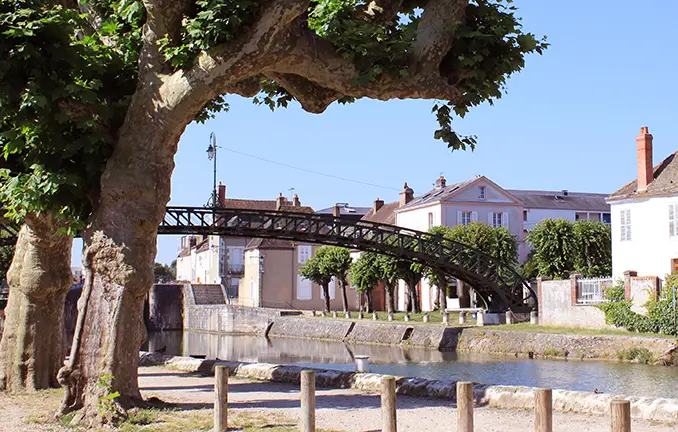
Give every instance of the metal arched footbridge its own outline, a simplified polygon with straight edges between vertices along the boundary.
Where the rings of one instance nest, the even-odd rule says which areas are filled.
[[[158,234],[196,234],[268,238],[272,238],[339,246],[388,255],[429,266],[469,284],[490,311],[500,311],[527,312],[535,309],[537,304],[536,295],[529,285],[509,266],[488,255],[463,244],[455,242],[427,233],[385,224],[324,215],[287,212],[217,208],[168,207],[164,218],[158,230]]]
[[[484,253],[463,244],[448,240],[428,233],[385,224],[324,215],[288,212],[197,207],[168,207],[163,220],[158,230],[158,234],[195,234],[271,238],[339,246],[388,255],[425,265],[441,271],[470,285],[489,310],[500,311],[527,312],[537,308],[537,299],[533,290],[511,267]],[[0,245],[16,244],[17,228],[7,224],[0,224]]]

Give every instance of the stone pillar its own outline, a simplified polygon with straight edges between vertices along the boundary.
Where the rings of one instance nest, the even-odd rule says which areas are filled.
[[[514,324],[514,319],[513,315],[511,311],[506,311],[505,314],[505,320],[506,324]]]
[[[631,282],[633,277],[637,277],[637,272],[632,270],[629,270],[624,272],[624,279],[625,295],[625,299],[627,300],[631,299]]]
[[[571,304],[576,306],[577,302],[577,279],[581,278],[582,276],[581,274],[573,273],[570,276],[570,281],[571,287],[570,291],[571,295]]]
[[[538,312],[536,311],[531,311],[530,314],[530,324],[534,325],[538,325],[539,323]]]
[[[461,325],[465,325],[466,323],[466,312],[462,311],[459,314],[459,324]]]
[[[484,312],[485,311],[481,310],[477,312],[476,319],[477,326],[484,326]]]
[[[543,312],[542,303],[543,294],[542,296],[543,285],[543,281],[547,281],[550,279],[549,278],[541,276],[540,275],[537,279],[537,292],[538,310],[538,314],[541,316]]]

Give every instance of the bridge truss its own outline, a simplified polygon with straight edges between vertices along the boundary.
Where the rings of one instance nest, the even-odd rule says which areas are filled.
[[[448,240],[436,235],[391,225],[326,215],[256,210],[189,207],[168,207],[164,218],[158,230],[158,234],[196,234],[283,239],[287,240],[339,246],[388,255],[425,265],[441,271],[470,285],[489,310],[499,311],[527,312],[536,309],[537,301],[534,291],[511,267],[484,253],[463,244]]]

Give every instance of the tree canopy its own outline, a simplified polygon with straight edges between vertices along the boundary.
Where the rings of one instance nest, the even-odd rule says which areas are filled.
[[[530,261],[530,267],[536,267],[538,275],[554,278],[567,278],[573,271],[588,277],[607,276],[611,275],[611,233],[610,226],[602,222],[586,221],[573,222],[563,219],[546,219],[535,226],[533,230],[528,233],[527,240],[533,251]]]

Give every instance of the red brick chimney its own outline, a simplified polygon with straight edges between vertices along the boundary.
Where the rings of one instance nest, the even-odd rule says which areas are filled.
[[[220,182],[219,182],[218,186],[217,197],[217,201],[219,204],[219,206],[223,207],[225,206],[226,192],[226,185],[225,185]]]
[[[301,205],[300,199],[298,195],[299,194],[294,194],[293,201],[293,206],[296,207],[300,207]]]
[[[373,213],[377,213],[383,206],[384,205],[384,201],[378,198],[374,201],[373,209]]]
[[[439,175],[441,176],[436,180],[435,185],[436,189],[446,188],[446,180],[443,175]]]
[[[407,204],[412,201],[414,197],[414,193],[413,189],[410,188],[406,182],[405,181],[404,187],[400,194],[399,206],[403,206]]]
[[[336,217],[341,217],[341,208],[339,205],[335,204],[335,205],[333,208],[333,216]]]
[[[640,191],[645,190],[652,181],[654,177],[653,168],[653,155],[652,146],[653,136],[648,131],[648,127],[642,127],[640,133],[636,138],[637,148],[637,159],[638,173],[637,190]]]

